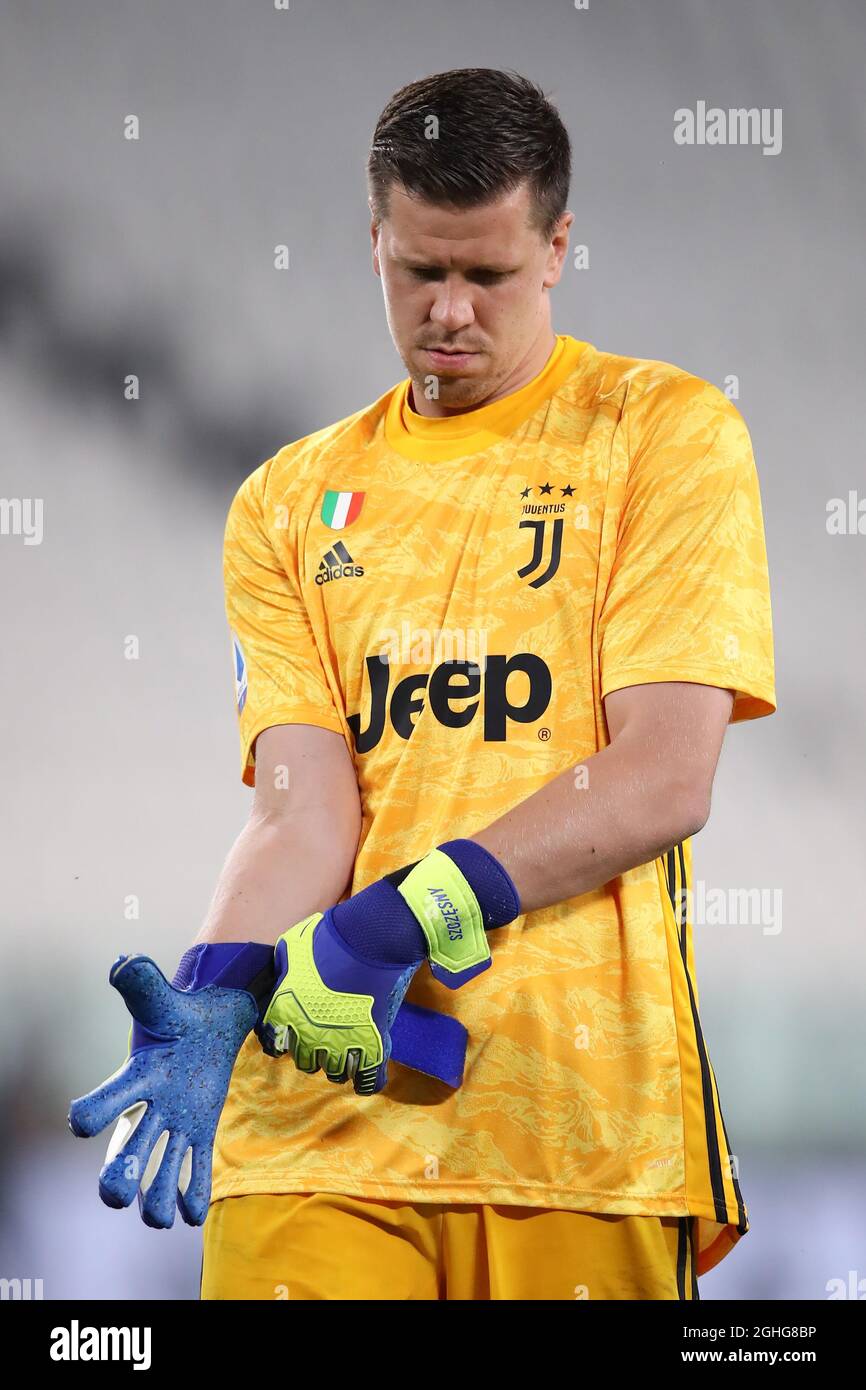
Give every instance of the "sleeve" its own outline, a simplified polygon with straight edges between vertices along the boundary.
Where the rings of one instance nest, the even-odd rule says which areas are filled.
[[[321,661],[300,588],[296,567],[282,561],[272,540],[267,521],[267,488],[271,459],[247,478],[234,497],[226,525],[223,560],[226,612],[231,633],[241,748],[242,781],[251,787],[255,780],[255,738],[266,728],[281,724],[306,723],[340,732],[345,732]],[[282,553],[292,554],[288,546]]]
[[[683,681],[734,689],[732,721],[759,717],[775,710],[774,662],[768,570],[758,479],[748,430],[735,407],[716,387],[686,374],[648,390],[626,420],[630,461],[617,535],[616,552],[599,620],[599,645],[602,698],[616,689],[643,683]]]

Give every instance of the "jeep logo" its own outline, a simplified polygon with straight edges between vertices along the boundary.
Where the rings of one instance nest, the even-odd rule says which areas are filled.
[[[552,691],[551,671],[542,659],[529,653],[519,653],[511,657],[488,654],[483,674],[478,664],[465,661],[444,661],[430,672],[408,675],[395,686],[389,700],[390,666],[387,656],[367,656],[365,663],[371,691],[370,721],[366,729],[361,730],[359,713],[350,715],[347,721],[354,737],[356,752],[365,753],[376,747],[382,738],[388,716],[395,732],[406,741],[410,738],[416,718],[427,703],[434,718],[445,727],[460,728],[469,724],[483,704],[484,742],[505,742],[508,720],[528,724],[540,718],[548,707]],[[529,679],[530,689],[525,704],[510,704],[507,693],[508,679],[517,672],[523,672]],[[454,701],[474,701],[462,709],[454,709]]]

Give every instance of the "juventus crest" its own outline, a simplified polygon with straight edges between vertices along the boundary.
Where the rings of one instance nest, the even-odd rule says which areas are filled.
[[[532,535],[532,552],[529,561],[517,570],[518,577],[528,580],[531,587],[539,588],[548,583],[558,571],[561,558],[563,530],[567,504],[564,499],[574,497],[575,490],[571,483],[555,486],[547,482],[541,485],[528,485],[519,493],[523,504],[519,528],[529,530]],[[529,501],[537,491],[540,498],[551,499],[539,502]],[[557,490],[561,498],[553,496]]]
[[[539,588],[550,581],[558,570],[561,556],[563,525],[563,517],[535,519],[526,519],[519,522],[519,529],[529,529],[533,536],[531,557],[528,562],[517,570],[518,576],[522,578],[534,575],[529,581],[531,587]]]

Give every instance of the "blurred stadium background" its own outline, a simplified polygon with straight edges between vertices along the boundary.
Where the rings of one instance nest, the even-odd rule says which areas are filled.
[[[223,857],[244,818],[220,573],[222,525],[235,486],[280,445],[354,411],[403,377],[370,265],[363,165],[375,118],[395,88],[422,74],[457,66],[515,67],[539,82],[558,104],[574,141],[573,242],[589,246],[589,270],[567,270],[554,298],[554,327],[605,349],[674,361],[721,386],[734,373],[759,464],[773,586],[780,713],[728,733],[710,822],[696,843],[696,872],[710,890],[781,893],[782,918],[696,928],[702,1016],[754,1229],[700,1288],[704,1299],[825,1299],[834,1280],[866,1297],[866,1106],[864,1102],[864,626],[866,536],[827,534],[826,503],[864,486],[863,439],[853,420],[863,383],[862,260],[865,226],[863,70],[866,14],[859,0],[595,1],[582,13],[567,0],[441,0],[434,6],[385,0],[293,0],[289,11],[222,0],[3,1],[0,52],[0,402],[3,497],[44,499],[43,543],[1,535],[3,623],[0,1276],[43,1279],[45,1297],[196,1298],[201,1237],[183,1227],[161,1234],[99,1204],[95,1185],[104,1142],[75,1142],[65,1129],[66,1105],[120,1063],[127,1027],[122,1003],[105,984],[109,964],[120,950],[147,950],[170,970],[198,927]],[[783,152],[674,145],[673,111],[697,102],[784,109]],[[123,399],[127,373],[141,378],[141,400]],[[291,269],[274,270],[274,246],[289,245]],[[124,140],[123,121],[139,116],[140,140]],[[139,921],[124,917],[129,894],[140,899]],[[139,638],[139,660],[124,658],[127,637]]]

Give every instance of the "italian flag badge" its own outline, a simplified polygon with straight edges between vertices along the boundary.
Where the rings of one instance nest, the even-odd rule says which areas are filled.
[[[324,495],[321,512],[321,519],[329,528],[337,530],[347,527],[359,516],[365,496],[364,492],[341,491],[327,490]]]

